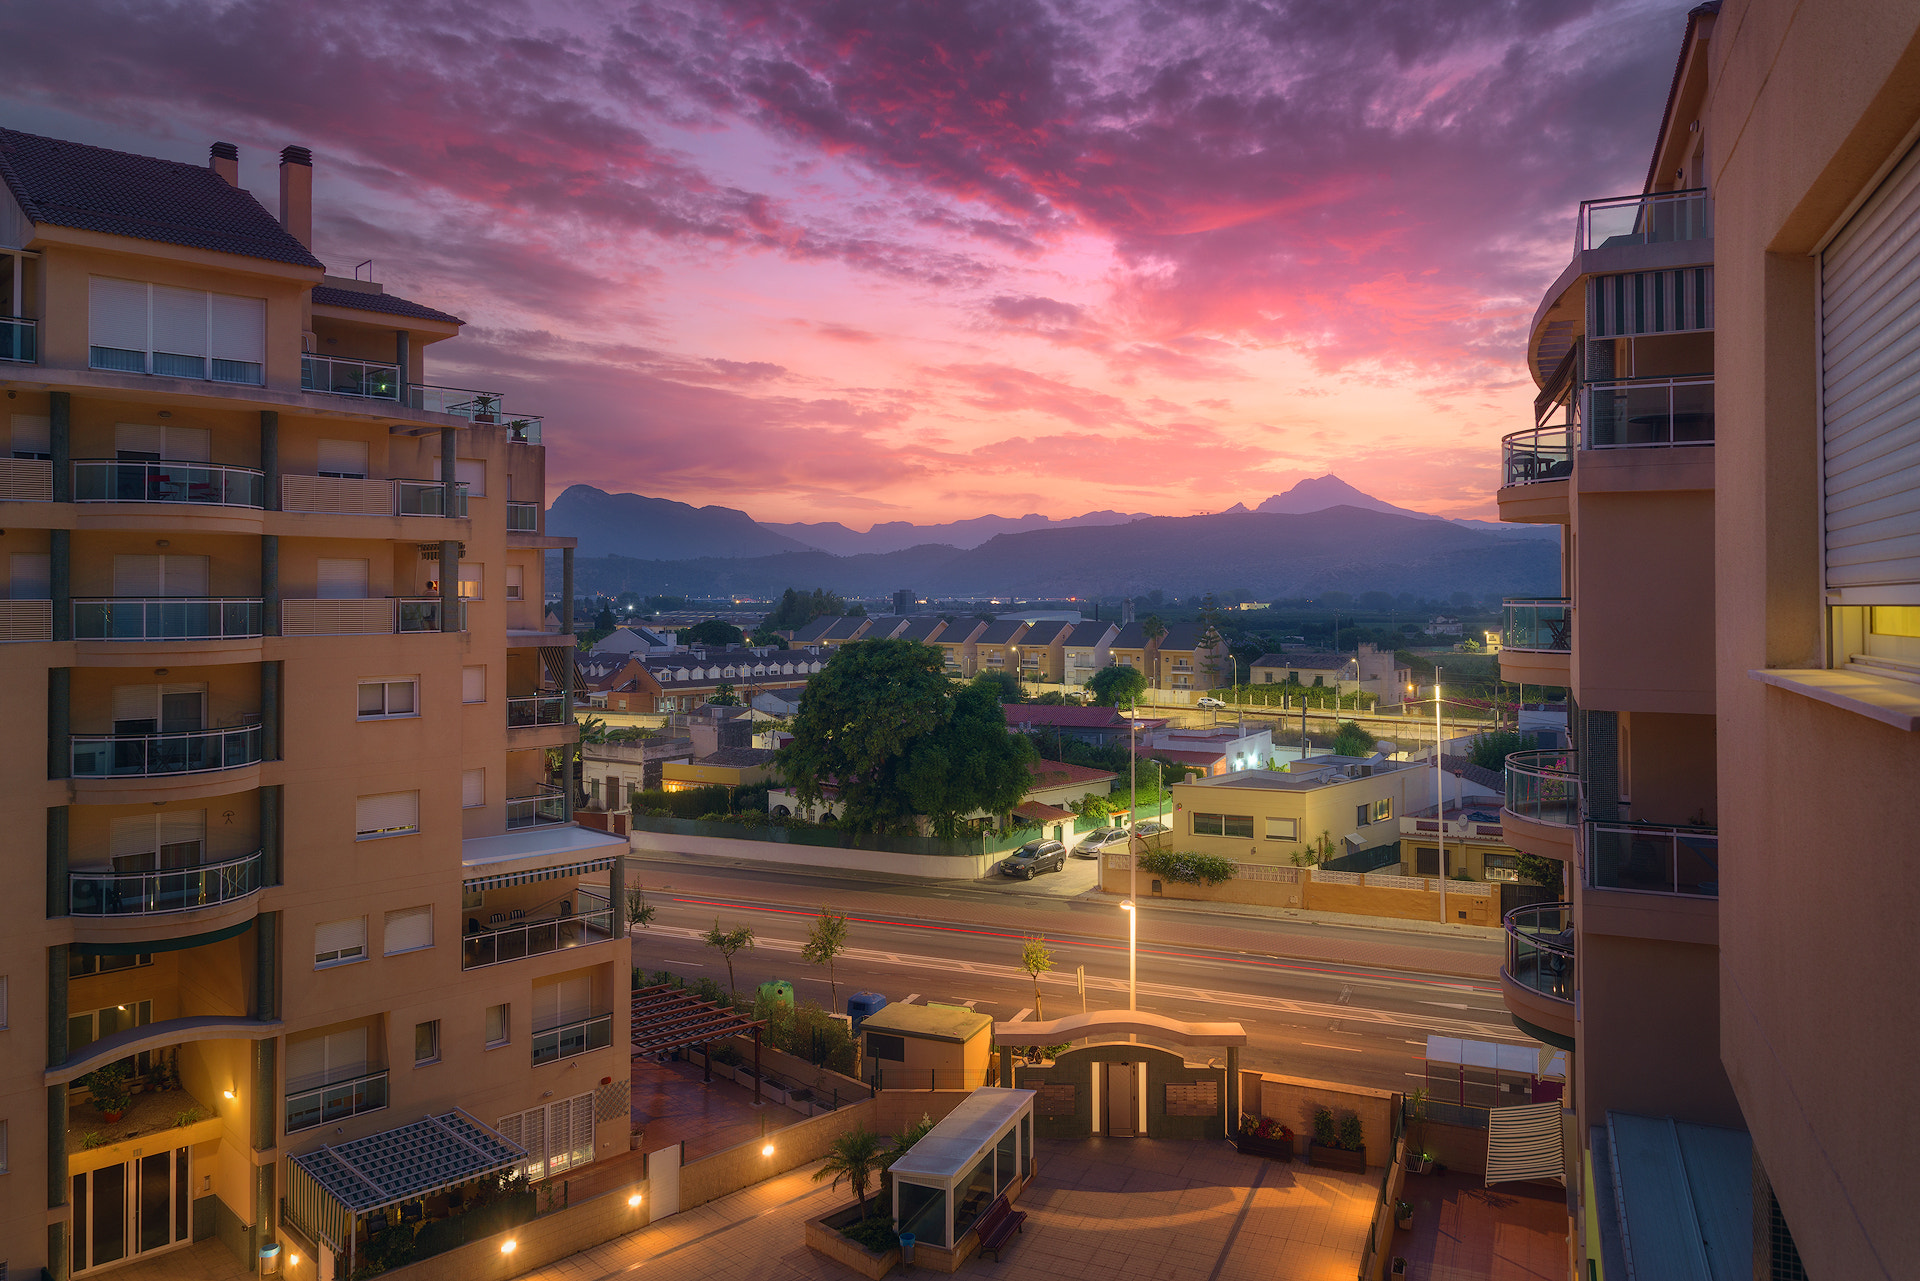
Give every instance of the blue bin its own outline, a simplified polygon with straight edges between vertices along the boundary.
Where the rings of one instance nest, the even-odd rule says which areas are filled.
[[[847,1001],[846,1010],[852,1021],[852,1031],[857,1036],[866,1018],[878,1012],[888,1004],[888,999],[883,995],[876,992],[858,992],[850,996]]]
[[[915,1235],[910,1233],[901,1233],[899,1239],[903,1264],[910,1267],[914,1261],[914,1253],[916,1241]]]

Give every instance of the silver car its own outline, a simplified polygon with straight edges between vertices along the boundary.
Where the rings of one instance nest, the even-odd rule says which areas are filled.
[[[1102,851],[1111,846],[1124,845],[1128,839],[1128,832],[1122,828],[1098,828],[1087,833],[1071,852],[1073,857],[1082,858],[1097,858]]]

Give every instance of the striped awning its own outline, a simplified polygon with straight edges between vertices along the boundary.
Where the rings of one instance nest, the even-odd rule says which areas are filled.
[[[614,860],[611,856],[566,864],[463,879],[463,889],[468,892],[479,892],[555,879],[574,877],[609,870]]]
[[[459,1108],[439,1116],[428,1115],[407,1125],[288,1157],[287,1208],[293,1220],[336,1252],[346,1250],[354,1238],[354,1218],[513,1168],[526,1159],[527,1150]]]
[[[1487,1171],[1487,1186],[1506,1181],[1539,1180],[1564,1181],[1563,1126],[1563,1105],[1559,1101],[1513,1107],[1498,1107],[1489,1109]]]

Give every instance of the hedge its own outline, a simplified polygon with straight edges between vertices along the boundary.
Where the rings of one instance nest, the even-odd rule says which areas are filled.
[[[1148,851],[1139,856],[1139,866],[1150,873],[1177,882],[1195,884],[1214,885],[1233,879],[1237,871],[1236,861],[1221,856],[1194,852]]]

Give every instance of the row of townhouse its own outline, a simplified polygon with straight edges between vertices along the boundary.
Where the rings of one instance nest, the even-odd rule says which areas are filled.
[[[1231,684],[1234,676],[1225,641],[1201,623],[1175,623],[1150,630],[1148,623],[1079,622],[1006,618],[990,621],[968,617],[951,621],[925,616],[830,616],[814,620],[791,635],[794,643],[828,648],[863,639],[913,639],[941,650],[947,673],[966,680],[984,671],[1012,671],[1024,680],[1081,686],[1107,665],[1128,665],[1145,673],[1153,689],[1204,690]]]
[[[1361,642],[1353,655],[1328,652],[1267,653],[1249,663],[1248,680],[1251,685],[1294,684],[1335,688],[1342,694],[1365,693],[1375,696],[1383,707],[1398,707],[1413,694],[1411,668],[1400,664],[1394,651],[1382,651],[1373,643]]]
[[[458,318],[326,271],[312,251],[312,157],[301,147],[282,152],[278,218],[238,186],[237,150],[217,143],[204,167],[0,130],[0,526],[0,638],[6,651],[0,779],[17,810],[0,843],[15,894],[0,935],[0,1170],[0,1273],[68,1278],[219,1236],[248,1268],[268,1243],[342,1250],[349,1206],[516,1165],[545,1178],[626,1145],[626,946],[609,907],[622,901],[620,843],[572,824],[569,797],[547,784],[547,753],[574,754],[569,626],[544,628],[543,554],[557,548],[570,574],[573,541],[543,535],[544,458],[538,419],[505,416],[498,394],[429,384],[424,350],[460,333]],[[346,1150],[373,1182],[346,1192],[328,1177]],[[120,1116],[108,1080],[119,1070],[140,1093]]]
[[[688,713],[700,709],[725,685],[743,702],[782,692],[796,698],[811,676],[821,670],[831,655],[824,647],[781,649],[737,647],[724,650],[695,650],[663,656],[580,654],[575,660],[580,688],[591,705],[622,713],[653,714]]]

